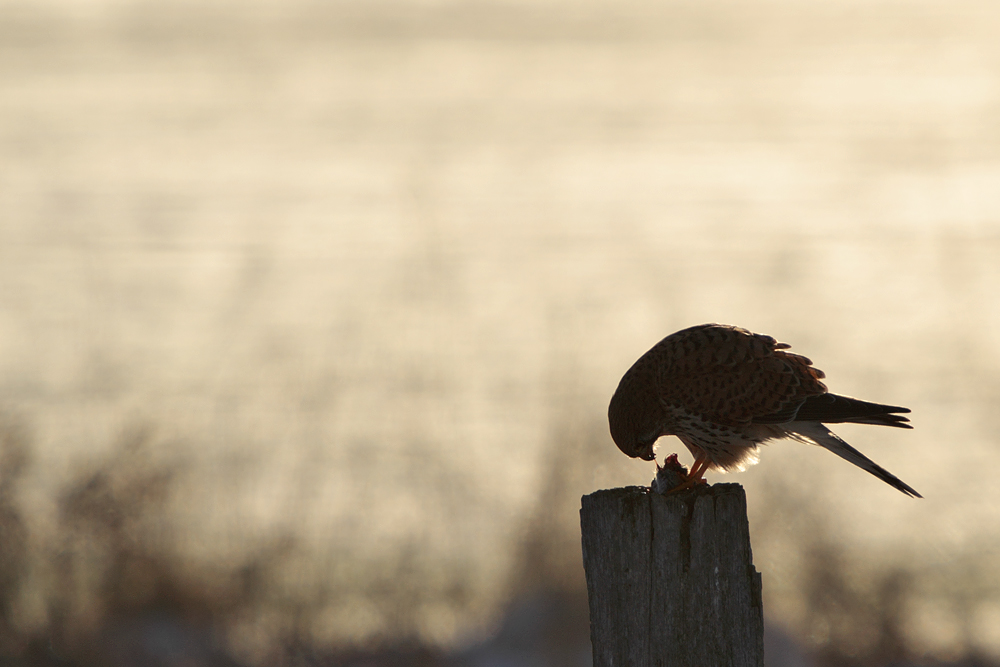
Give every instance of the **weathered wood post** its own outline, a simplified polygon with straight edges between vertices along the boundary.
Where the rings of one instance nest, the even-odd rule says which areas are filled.
[[[739,484],[715,484],[664,497],[638,486],[598,491],[582,498],[581,518],[583,557],[588,589],[594,667],[745,667],[763,667],[763,625],[760,574],[753,568],[745,494]]]

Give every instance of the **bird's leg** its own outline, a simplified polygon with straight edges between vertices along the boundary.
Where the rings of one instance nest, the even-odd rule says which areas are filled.
[[[699,482],[703,482],[703,476],[711,463],[710,459],[706,456],[702,456],[697,458],[693,464],[691,469],[685,479],[685,483],[691,486]]]
[[[697,458],[693,464],[691,469],[684,482],[667,492],[671,494],[691,488],[700,482],[704,484],[703,476],[711,463],[710,459],[706,456],[702,456]]]

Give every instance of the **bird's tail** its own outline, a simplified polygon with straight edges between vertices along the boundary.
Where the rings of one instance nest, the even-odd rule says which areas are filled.
[[[868,472],[902,492],[912,497],[923,498],[918,492],[877,464],[872,461],[828,429],[823,424],[815,422],[801,422],[795,421],[783,426],[794,437],[802,441],[821,446]]]

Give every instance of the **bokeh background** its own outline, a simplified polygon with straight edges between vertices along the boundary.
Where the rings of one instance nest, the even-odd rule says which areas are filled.
[[[589,644],[578,526],[579,496],[601,488],[650,482],[652,466],[623,457],[607,435],[606,403],[627,366],[668,332],[704,322],[732,323],[775,336],[815,360],[836,392],[912,407],[915,431],[844,426],[838,433],[924,494],[915,501],[822,450],[784,441],[766,447],[760,466],[713,481],[739,481],[747,490],[756,566],[763,574],[769,665],[999,664],[1000,658],[1000,430],[1000,6],[988,1],[724,0],[380,0],[373,2],[226,0],[1,0],[0,16],[0,660],[11,665],[588,665]]]

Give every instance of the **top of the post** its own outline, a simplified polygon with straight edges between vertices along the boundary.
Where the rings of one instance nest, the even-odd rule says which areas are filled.
[[[636,499],[643,496],[649,496],[667,499],[674,499],[684,502],[689,502],[702,497],[718,498],[723,496],[738,495],[745,499],[745,492],[741,484],[735,483],[719,483],[715,484],[699,484],[691,488],[675,493],[670,493],[663,495],[653,492],[649,487],[637,486],[631,486],[599,490],[583,496],[583,502],[604,502],[617,499]]]

